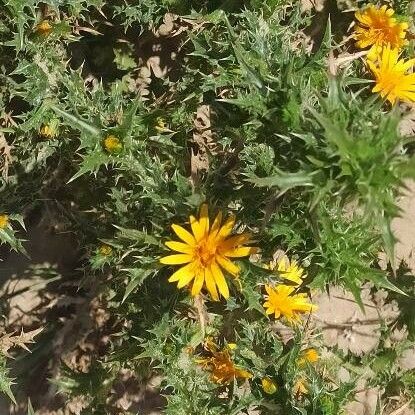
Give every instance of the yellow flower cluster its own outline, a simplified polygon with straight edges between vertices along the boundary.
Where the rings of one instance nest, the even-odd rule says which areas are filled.
[[[239,266],[232,262],[233,258],[245,257],[257,252],[257,248],[244,245],[250,242],[251,236],[247,233],[232,234],[236,218],[232,215],[223,221],[222,212],[218,213],[212,224],[210,221],[207,204],[202,204],[200,211],[200,215],[198,219],[193,216],[189,218],[191,232],[179,225],[173,223],[172,228],[180,241],[167,241],[166,246],[177,253],[160,258],[160,262],[165,265],[181,266],[169,277],[169,282],[176,282],[178,288],[189,287],[192,296],[198,296],[205,288],[214,301],[218,301],[221,294],[226,300],[229,296],[229,288],[224,274],[228,274],[237,279],[240,272]],[[296,293],[303,280],[304,271],[296,262],[284,258],[265,267],[274,270],[290,284],[269,285],[265,286],[266,293],[264,307],[267,314],[274,314],[275,318],[285,317],[288,322],[292,323],[299,322],[301,314],[310,313],[317,308],[309,302],[306,293]]]
[[[411,59],[406,61],[400,57],[401,53],[401,48],[407,44],[407,38],[408,22],[399,22],[394,16],[394,10],[386,6],[378,7],[372,4],[368,4],[364,9],[357,11],[355,15],[357,22],[354,34],[356,42],[356,46],[361,49],[369,48],[367,59],[367,63],[374,76],[376,84],[372,91],[380,94],[382,98],[387,100],[393,105],[396,101],[410,102],[415,102],[415,74],[410,72],[415,63],[415,59]]]
[[[297,364],[300,369],[304,367],[309,364],[313,365],[318,361],[320,357],[316,349],[312,348],[304,349],[300,354],[299,358],[297,360]],[[293,388],[293,392],[296,397],[299,398],[303,395],[307,394],[309,388],[307,380],[304,374],[302,372],[297,378],[294,384]]]
[[[178,289],[187,288],[194,297],[199,295],[203,291],[207,292],[213,301],[218,301],[221,296],[227,299],[230,295],[226,274],[237,280],[241,270],[231,259],[245,257],[258,252],[257,248],[245,245],[251,242],[251,235],[246,232],[233,234],[236,218],[232,215],[225,219],[220,211],[212,222],[207,204],[203,204],[200,209],[199,218],[191,215],[189,219],[190,231],[177,224],[172,224],[172,229],[179,240],[172,240],[165,243],[168,248],[175,253],[162,257],[159,261],[165,265],[180,266],[169,278],[169,282],[177,283]],[[266,314],[273,314],[276,318],[283,317],[290,323],[298,323],[301,319],[301,314],[312,312],[317,307],[309,302],[306,294],[297,292],[305,276],[303,268],[294,260],[283,258],[264,267],[275,272],[278,277],[284,280],[282,284],[265,286],[266,292],[264,306]],[[212,381],[222,385],[227,384],[236,379],[251,379],[252,374],[236,366],[233,360],[233,352],[237,347],[232,343],[221,349],[210,340],[206,340],[204,347],[206,356],[197,360],[197,363],[210,372]],[[318,355],[315,349],[306,349],[300,356],[298,363],[299,368],[318,359]],[[264,376],[261,381],[262,390],[269,395],[277,392],[277,385],[271,378]]]
[[[272,315],[277,319],[283,317],[290,323],[296,323],[300,321],[301,314],[306,313],[310,313],[316,309],[316,305],[309,303],[306,293],[296,293],[296,291],[302,283],[304,276],[304,270],[294,260],[289,262],[288,258],[282,258],[275,263],[271,263],[269,267],[277,272],[279,276],[286,280],[288,284],[279,284],[275,286],[267,285],[265,287],[266,293],[264,307],[267,314]]]
[[[197,363],[205,370],[210,372],[212,381],[220,385],[226,385],[236,380],[243,380],[250,379],[254,376],[248,371],[236,366],[233,360],[233,351],[238,347],[232,343],[227,345],[220,350],[210,337],[203,343],[205,357],[195,359]],[[300,369],[309,364],[313,365],[319,360],[319,353],[313,348],[309,348],[301,351],[296,363]],[[294,384],[293,389],[294,395],[299,396],[308,393],[307,381],[302,371]],[[275,380],[265,375],[261,380],[261,387],[265,393],[271,395],[277,393],[278,386]]]

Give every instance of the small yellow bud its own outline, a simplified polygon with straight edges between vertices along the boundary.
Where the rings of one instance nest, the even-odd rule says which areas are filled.
[[[234,343],[228,343],[227,345],[228,349],[233,350],[237,349],[237,345]]]
[[[36,26],[35,31],[41,35],[46,36],[48,36],[51,32],[54,29],[48,20],[43,20]]]
[[[40,134],[43,138],[50,139],[54,138],[57,131],[48,124],[44,124],[40,129]]]
[[[7,215],[6,214],[2,214],[1,216],[0,214],[0,229],[2,229],[6,228],[9,222],[9,219]]]
[[[163,117],[158,117],[156,118],[156,122],[155,129],[159,132],[167,131],[166,130],[166,125],[165,121]]]
[[[104,148],[110,153],[116,153],[121,151],[122,149],[122,144],[120,140],[115,136],[114,135],[110,135],[105,138],[103,145],[104,143]]]
[[[104,256],[109,256],[111,255],[113,250],[112,249],[109,245],[101,245],[99,249],[99,253]]]
[[[261,382],[262,383],[262,387],[265,393],[270,394],[274,394],[277,390],[277,386],[270,378],[266,377],[264,377]]]

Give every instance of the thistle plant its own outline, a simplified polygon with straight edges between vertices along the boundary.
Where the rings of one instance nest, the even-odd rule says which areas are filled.
[[[44,285],[58,284],[59,294],[48,293],[44,314],[34,321],[47,323],[31,354],[15,352],[16,364],[8,370],[7,355],[0,356],[0,388],[21,406],[43,413],[53,407],[80,414],[133,413],[144,389],[159,397],[152,410],[171,415],[307,414],[330,415],[350,413],[350,405],[359,401],[358,380],[379,392],[377,407],[396,414],[392,396],[400,396],[402,407],[413,405],[415,380],[401,363],[414,346],[415,326],[410,320],[414,285],[397,265],[392,221],[402,213],[397,200],[415,177],[413,136],[404,136],[400,127],[415,101],[413,39],[405,6],[371,3],[353,11],[316,14],[302,3],[287,0],[237,1],[174,0],[129,2],[96,0],[34,1],[7,0],[0,11],[0,241],[5,263],[11,250],[30,256],[25,249],[34,213],[53,206],[79,249],[77,265]],[[327,311],[319,308],[324,293],[350,291],[350,300],[364,314],[366,306],[379,307],[378,349],[359,354],[326,342],[320,329]],[[45,375],[38,381],[54,400],[46,402],[32,392],[30,367]],[[20,329],[5,315],[4,333]],[[57,306],[66,309],[63,316],[47,324]],[[387,316],[388,309],[397,307],[400,317]],[[363,322],[345,321],[346,331]],[[386,256],[386,266],[379,266],[379,254]],[[333,24],[337,14],[345,24]]]

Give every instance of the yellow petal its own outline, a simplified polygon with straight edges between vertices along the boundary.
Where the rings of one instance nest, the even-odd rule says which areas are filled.
[[[235,222],[235,216],[233,215],[231,215],[225,222],[221,228],[220,229],[217,236],[219,240],[220,239],[224,239],[232,232]]]
[[[194,248],[193,247],[181,242],[173,241],[167,241],[165,244],[167,247],[174,251],[181,252],[179,253],[192,254],[194,250]]]
[[[235,235],[229,238],[228,238],[221,243],[221,248],[225,251],[229,249],[233,248],[248,242],[251,238],[251,235],[248,233],[240,233],[242,234]]]
[[[168,281],[171,282],[175,282],[187,277],[190,275],[194,275],[194,263],[190,263],[180,268],[169,277]],[[183,284],[182,286],[186,285],[187,284]],[[183,287],[178,287],[181,288]]]
[[[213,223],[210,233],[210,235],[215,236],[217,236],[216,235],[220,228],[222,220],[222,212],[219,211]]]
[[[203,204],[200,210],[199,223],[202,229],[204,235],[209,232],[209,223],[208,208],[207,204]]]
[[[227,257],[236,258],[248,256],[258,251],[257,250],[257,249],[253,247],[238,247],[240,248],[235,248],[230,250],[223,254],[227,256]]]
[[[189,268],[182,272],[178,281],[177,288],[181,289],[182,288],[186,286],[192,281],[196,274],[193,262],[185,267],[182,268],[183,271],[183,268],[189,267]]]
[[[195,239],[197,242],[201,240],[205,234],[204,229],[200,223],[194,216],[190,216],[190,222],[193,234],[194,234]]]
[[[214,301],[218,301],[219,300],[219,296],[217,291],[216,284],[214,277],[211,270],[207,268],[205,271],[205,279],[206,287],[211,296]]]
[[[187,254],[173,254],[175,255],[171,255],[161,258],[160,261],[161,263],[167,265],[176,265],[188,263],[192,261],[192,256]]]
[[[192,290],[191,292],[192,296],[195,296],[199,294],[203,286],[204,280],[204,270],[199,270],[199,272],[197,272],[197,274],[193,284]]]
[[[225,299],[229,298],[229,289],[224,276],[219,266],[214,262],[213,262],[211,266],[211,272],[215,280],[216,284],[218,287],[219,291],[223,296]]]
[[[273,292],[273,288],[271,286],[267,285],[265,285],[265,289],[268,295],[271,295]]]
[[[232,275],[237,276],[240,272],[240,268],[228,259],[222,256],[218,255],[217,254],[216,259],[217,261],[220,266]]]
[[[187,244],[193,246],[196,244],[195,238],[192,234],[182,227],[178,225],[174,224],[173,223],[172,228],[173,230],[179,238]]]

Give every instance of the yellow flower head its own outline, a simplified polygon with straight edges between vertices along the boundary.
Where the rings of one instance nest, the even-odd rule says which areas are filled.
[[[241,246],[250,241],[250,235],[246,233],[231,235],[235,222],[235,216],[230,216],[222,225],[222,215],[220,211],[210,226],[207,204],[201,206],[199,220],[190,215],[191,233],[179,225],[173,224],[172,228],[181,241],[166,241],[166,246],[179,254],[169,255],[160,259],[161,264],[172,265],[183,265],[169,278],[169,282],[177,282],[177,287],[182,288],[189,285],[193,281],[191,292],[192,296],[198,295],[204,286],[215,301],[219,300],[218,291],[225,298],[229,298],[229,290],[222,269],[236,278],[240,271],[239,267],[232,262],[230,258],[244,257],[256,252],[256,248]]]
[[[265,393],[266,392],[268,394],[274,394],[277,390],[277,386],[270,378],[266,377],[264,377],[261,381],[262,387]]]
[[[371,92],[379,92],[382,98],[386,99],[393,105],[398,99],[405,102],[415,102],[415,73],[406,73],[415,65],[415,59],[411,59],[405,62],[404,59],[399,59],[399,52],[397,48],[391,48],[389,45],[384,48],[376,61],[367,60],[367,62],[375,77],[376,85]]]
[[[304,273],[304,269],[299,266],[295,260],[290,260],[286,257],[282,257],[275,262],[271,262],[269,267],[271,270],[275,270],[279,272],[284,279],[289,281],[293,283],[297,286],[301,285],[302,281],[305,276]]]
[[[8,215],[4,214],[1,214],[0,217],[0,229],[5,229],[7,226],[9,222],[9,220]]]
[[[204,369],[210,371],[212,381],[219,384],[227,384],[237,379],[248,379],[252,377],[252,374],[242,369],[236,367],[232,359],[228,348],[223,349],[222,351],[218,351],[216,346],[213,342],[209,342],[204,346],[209,352],[211,356],[207,358],[199,359],[197,361]]]
[[[263,305],[268,315],[274,314],[275,318],[277,319],[283,316],[291,323],[297,323],[300,319],[300,315],[304,313],[310,313],[316,309],[316,306],[308,302],[307,295],[304,293],[294,294],[295,287],[281,284],[275,287],[267,285],[265,287],[267,294],[265,297],[266,300]]]
[[[372,4],[357,12],[356,11],[355,16],[358,22],[356,27],[354,36],[356,40],[357,47],[363,49],[369,47],[382,47],[388,45],[388,44],[395,48],[399,48],[406,44],[407,42],[405,38],[408,25],[406,22],[399,22],[393,17],[394,10],[390,8],[388,9],[385,5],[379,8]]]
[[[108,245],[101,245],[99,248],[99,253],[103,256],[110,256],[112,253],[112,247]]]
[[[310,349],[303,350],[299,359],[298,360],[298,364],[300,367],[304,366],[308,363],[314,363],[318,361],[319,357],[319,355],[317,351],[313,348],[308,348]]]
[[[47,20],[43,20],[36,26],[35,31],[41,35],[45,36],[49,35],[53,28],[49,21]]]
[[[104,143],[104,148],[110,153],[116,153],[121,151],[122,149],[122,144],[120,140],[115,136],[114,135],[110,135],[105,138],[103,145]]]

